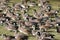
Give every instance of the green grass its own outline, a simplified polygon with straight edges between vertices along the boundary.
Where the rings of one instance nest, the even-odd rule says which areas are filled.
[[[4,28],[6,27],[0,26],[0,34],[4,34],[13,35],[13,32],[11,32],[6,29]],[[3,40],[1,37],[0,40]]]
[[[50,31],[53,31],[49,33],[56,35],[53,37],[57,40],[60,40],[60,33],[57,33],[55,29],[50,29]]]

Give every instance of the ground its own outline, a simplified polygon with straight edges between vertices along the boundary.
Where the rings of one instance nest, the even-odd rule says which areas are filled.
[[[60,9],[60,1],[59,0],[49,0],[50,1],[50,3],[52,5],[53,9]],[[0,34],[8,34],[8,35],[13,35],[13,32],[10,32],[8,30],[6,30],[4,26],[0,26]],[[49,32],[55,35],[55,36],[54,36],[56,40],[60,40],[60,33],[57,33],[54,27],[53,29],[49,29],[49,31],[52,31],[52,32]],[[21,0],[10,0],[10,2],[9,2],[9,6],[11,6],[13,3],[17,3],[20,2]],[[36,40],[36,38],[31,36],[29,37],[29,40]],[[30,15],[32,12],[31,9],[38,9],[37,6],[35,8],[31,8],[29,11]],[[60,13],[57,15],[60,16]],[[3,40],[1,37],[0,40]],[[34,0],[33,0],[34,1]],[[36,1],[36,0],[35,0]]]

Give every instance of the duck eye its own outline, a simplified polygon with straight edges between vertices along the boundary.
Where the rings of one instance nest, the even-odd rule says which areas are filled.
[[[58,13],[58,11],[55,12]]]
[[[0,23],[3,23],[2,20]]]
[[[50,6],[46,7],[49,9],[50,9]]]

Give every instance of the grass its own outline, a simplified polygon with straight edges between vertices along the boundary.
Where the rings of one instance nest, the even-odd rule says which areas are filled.
[[[57,40],[60,40],[60,33],[57,33],[55,29],[50,29],[50,31],[53,31],[49,33],[56,35],[53,37]]]
[[[59,0],[50,0],[50,3],[52,6],[53,9],[57,9],[60,8],[60,1]],[[0,34],[8,34],[8,35],[13,35],[13,32],[11,32],[5,29],[5,27],[4,26],[0,26]],[[55,30],[55,29],[50,29],[49,31],[53,31],[53,32],[50,32],[52,34],[56,35],[54,36],[56,40],[60,40],[60,33],[57,33]],[[18,3],[21,2],[21,0],[10,0],[10,2],[8,4],[9,4],[9,6],[12,6],[13,3]],[[31,15],[32,15],[32,9],[35,9],[38,10],[39,8],[36,6],[36,7],[32,7],[32,8],[31,7],[28,13]],[[31,36],[29,37],[29,40],[37,40],[36,38]],[[0,40],[3,40],[3,38],[0,38]],[[60,15],[58,15],[59,17]],[[35,1],[35,0],[32,0]],[[60,13],[59,14],[60,14]]]
[[[11,32],[6,29],[5,28],[4,26],[0,26],[0,34],[4,34],[13,35],[13,32]],[[0,40],[3,40],[3,38],[0,38]]]

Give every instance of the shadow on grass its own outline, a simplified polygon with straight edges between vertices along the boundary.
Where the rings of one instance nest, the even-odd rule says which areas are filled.
[[[55,32],[53,31],[46,31],[49,32]]]
[[[60,39],[56,39],[54,40],[58,40]]]

